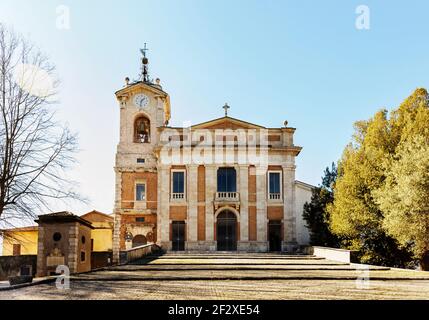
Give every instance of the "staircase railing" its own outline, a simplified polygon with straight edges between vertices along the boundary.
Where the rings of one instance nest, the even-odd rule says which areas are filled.
[[[142,258],[145,256],[150,255],[160,250],[160,247],[154,243],[151,243],[132,248],[125,251],[121,252],[121,264],[125,264]]]

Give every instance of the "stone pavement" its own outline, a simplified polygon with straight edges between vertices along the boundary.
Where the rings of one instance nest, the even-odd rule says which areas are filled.
[[[184,299],[188,300],[197,299],[429,299],[429,272],[425,272],[341,263],[311,256],[294,256],[270,254],[218,254],[169,254],[159,257],[145,258],[130,265],[118,266],[71,277],[71,290],[58,290],[54,283],[38,285],[4,292],[0,292],[0,299]]]

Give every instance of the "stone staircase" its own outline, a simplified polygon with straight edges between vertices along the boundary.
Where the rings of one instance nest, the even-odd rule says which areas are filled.
[[[405,279],[422,280],[429,280],[429,274],[408,270],[390,269],[392,268],[338,262],[311,255],[293,255],[266,253],[228,253],[219,252],[215,253],[169,253],[162,255],[154,255],[145,257],[130,264],[111,267],[95,272],[76,276],[72,279],[86,281],[90,280],[99,281],[161,281],[184,280],[310,280],[355,280],[361,277],[368,277],[373,280]]]

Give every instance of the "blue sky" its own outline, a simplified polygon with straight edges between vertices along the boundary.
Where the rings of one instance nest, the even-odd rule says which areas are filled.
[[[220,1],[194,0],[108,1],[0,0],[0,20],[32,40],[51,58],[62,82],[58,117],[79,133],[81,151],[78,156],[79,163],[70,175],[81,183],[81,192],[89,197],[91,202],[88,206],[78,205],[68,209],[80,215],[94,208],[108,213],[112,212],[114,197],[114,159],[119,129],[119,114],[114,92],[122,87],[125,77],[136,78],[139,71],[139,48],[148,42],[151,77],[160,77],[164,89],[170,94],[172,102],[172,125],[181,125],[185,121],[196,123],[223,116],[223,103],[229,102],[231,116],[270,127],[280,127],[286,119],[290,126],[296,127],[295,144],[305,147],[297,160],[297,179],[317,185],[325,167],[340,157],[344,146],[350,141],[354,121],[369,118],[377,109],[395,107],[418,87],[429,87],[428,41],[429,21],[427,17],[429,1],[362,1],[342,0],[319,1],[251,0]],[[356,7],[363,4],[370,8],[370,30],[355,29]],[[58,5],[66,5],[70,10],[70,30],[61,30],[56,27]]]

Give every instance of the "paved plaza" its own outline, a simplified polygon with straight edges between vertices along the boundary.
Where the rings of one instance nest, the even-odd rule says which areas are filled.
[[[269,254],[170,254],[140,260],[131,265],[113,267],[72,277],[69,291],[56,289],[55,283],[42,284],[8,291],[0,291],[0,299],[170,299],[188,300],[201,299],[412,299],[429,299],[429,272],[411,271],[381,267],[356,265],[332,261],[312,256],[293,256]]]

